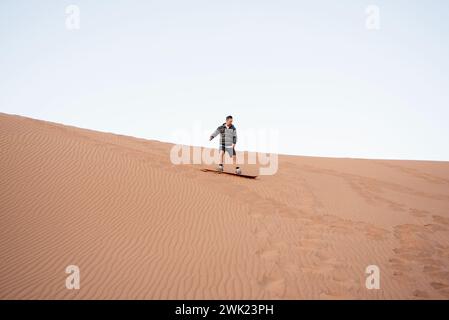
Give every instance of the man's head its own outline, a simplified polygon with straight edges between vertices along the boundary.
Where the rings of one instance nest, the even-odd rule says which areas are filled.
[[[226,117],[226,124],[227,126],[231,126],[233,121],[233,117],[230,115]]]

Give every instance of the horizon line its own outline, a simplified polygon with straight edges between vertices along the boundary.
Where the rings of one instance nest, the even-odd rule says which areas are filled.
[[[35,121],[45,122],[53,125],[57,125],[96,132],[137,139],[162,143],[176,145],[187,146],[193,148],[202,148],[215,149],[210,147],[195,145],[189,145],[172,142],[170,141],[154,139],[146,137],[137,136],[110,131],[105,131],[59,122],[38,118],[34,118],[29,116],[18,114],[13,114],[0,111],[0,115],[4,115],[12,117],[19,117]],[[305,155],[303,154],[277,153],[273,153],[260,151],[248,150],[241,150],[237,152],[276,154],[279,156],[296,157],[321,158],[334,159],[368,160],[381,161],[381,160],[390,161],[408,161],[431,162],[449,162],[449,160],[433,159],[422,159],[400,158],[370,158],[364,157],[342,156]]]

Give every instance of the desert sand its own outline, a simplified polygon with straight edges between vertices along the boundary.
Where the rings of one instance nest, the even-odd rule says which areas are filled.
[[[254,180],[202,172],[199,165],[173,165],[168,157],[172,144],[88,130],[0,113],[0,299],[382,299],[449,299],[449,162],[326,158],[279,155],[279,171],[274,176],[261,176]],[[68,290],[65,286],[67,265],[77,265],[80,270],[80,290]],[[380,270],[380,289],[367,290],[365,268],[376,264]]]

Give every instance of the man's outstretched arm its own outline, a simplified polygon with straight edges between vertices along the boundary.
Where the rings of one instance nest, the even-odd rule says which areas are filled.
[[[219,133],[218,127],[211,135],[209,140],[212,141],[210,140],[214,139]]]

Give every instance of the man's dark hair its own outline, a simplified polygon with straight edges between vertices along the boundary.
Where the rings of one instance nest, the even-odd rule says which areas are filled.
[[[232,119],[234,118],[230,115],[226,117],[226,120]]]

